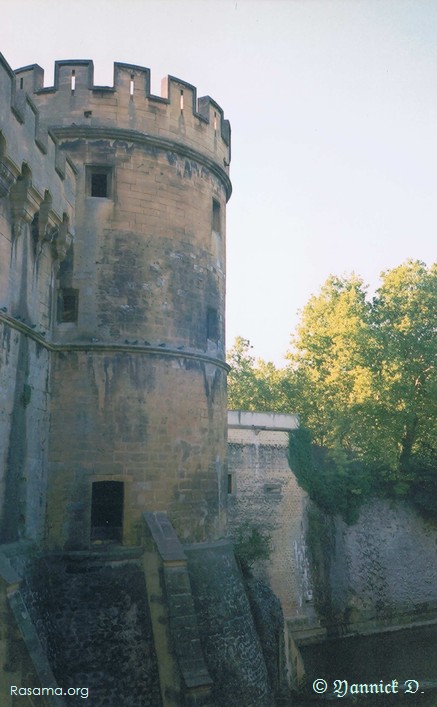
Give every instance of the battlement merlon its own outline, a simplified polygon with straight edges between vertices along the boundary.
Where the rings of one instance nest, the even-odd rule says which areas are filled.
[[[161,97],[151,93],[150,69],[127,63],[114,63],[114,86],[96,86],[93,81],[94,69],[92,60],[63,60],[55,62],[54,86],[44,88],[44,70],[38,65],[27,66],[16,70],[17,93],[24,91],[32,95],[46,125],[53,128],[70,126],[107,127],[135,130],[147,134],[170,138],[207,154],[210,159],[214,159],[227,174],[230,161],[230,122],[225,119],[222,108],[209,96],[197,98],[197,91],[194,86],[173,76],[169,76],[162,81]]]

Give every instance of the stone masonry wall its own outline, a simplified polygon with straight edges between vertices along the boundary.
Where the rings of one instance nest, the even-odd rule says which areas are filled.
[[[341,519],[330,520],[312,506],[310,510],[310,542],[316,600],[324,622],[351,628],[361,626],[362,630],[406,625],[437,618],[437,530],[435,522],[423,518],[404,501],[393,502],[375,499],[362,507],[358,523],[349,527]]]
[[[304,621],[312,612],[312,597],[311,580],[305,541],[305,510],[307,499],[305,492],[299,487],[287,461],[288,434],[286,428],[290,429],[296,425],[296,419],[290,415],[276,415],[265,413],[252,413],[249,421],[242,418],[234,420],[236,414],[243,416],[249,414],[230,412],[228,436],[228,471],[232,478],[232,489],[228,499],[230,529],[234,536],[238,533],[238,528],[245,525],[254,526],[270,536],[271,547],[269,560],[258,563],[255,569],[257,576],[266,579],[280,601],[285,618]]]
[[[196,611],[200,637],[207,667],[213,681],[212,692],[212,703],[217,707],[274,707],[275,703],[273,689],[270,683],[263,654],[242,579],[234,557],[232,546],[229,542],[224,541],[209,545],[202,544],[183,547],[188,560],[188,567]]]
[[[280,600],[283,611],[293,635],[299,640],[320,640],[326,627],[334,631],[366,631],[432,620],[437,616],[437,529],[434,522],[423,518],[405,502],[391,502],[384,500],[369,500],[362,508],[358,522],[350,527],[338,518],[328,517],[310,501],[297,483],[287,461],[288,435],[269,414],[249,413],[229,412],[229,470],[231,487],[228,502],[231,532],[236,536],[240,526],[252,525],[271,536],[271,550],[269,560],[255,564],[255,575],[266,580]]]
[[[169,512],[182,538],[202,539],[207,532],[213,532],[217,517],[223,512],[225,480],[219,463],[211,459],[210,451],[212,444],[218,449],[224,445],[224,432],[217,423],[210,400],[219,406],[222,384],[216,376],[225,375],[204,363],[169,359],[164,362],[149,356],[119,352],[96,357],[90,353],[78,352],[58,356],[56,364],[53,408],[56,412],[52,421],[53,441],[50,452],[51,480],[49,490],[49,536],[52,542],[77,548],[88,546],[90,537],[91,484],[98,480],[116,480],[125,483],[125,506],[123,540],[125,544],[140,544],[142,535],[141,513],[147,508]]]
[[[0,54],[0,542],[8,542],[23,538],[41,539],[44,534],[50,394],[50,355],[46,345],[53,315],[53,290],[57,271],[65,253],[65,245],[71,238],[70,228],[73,217],[75,182],[74,167],[59,153],[56,139],[39,125],[36,108],[23,90],[15,85],[15,75]]]

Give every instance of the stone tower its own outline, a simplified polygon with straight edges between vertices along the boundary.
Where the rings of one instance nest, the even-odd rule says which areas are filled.
[[[132,546],[142,544],[144,510],[166,511],[181,539],[187,542],[214,540],[223,535],[226,522],[226,374],[224,338],[225,274],[225,207],[231,191],[228,169],[230,158],[230,128],[220,107],[209,97],[197,99],[195,87],[170,76],[163,84],[162,98],[150,94],[150,70],[136,65],[114,64],[114,87],[94,86],[92,61],[58,61],[55,66],[54,87],[43,88],[43,70],[37,65],[16,70],[16,93],[27,92],[38,109],[40,129],[49,128],[76,170],[74,237],[59,268],[51,304],[52,324],[46,338],[53,341],[48,459],[47,544],[52,547],[77,550],[110,540]]]

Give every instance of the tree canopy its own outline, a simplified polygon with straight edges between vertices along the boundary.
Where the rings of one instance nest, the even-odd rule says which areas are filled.
[[[231,351],[230,398],[232,406],[237,408],[297,412],[305,432],[295,432],[290,444],[290,455],[292,467],[302,484],[325,508],[340,512],[348,519],[353,518],[361,500],[370,493],[384,493],[409,497],[428,512],[437,513],[437,263],[428,268],[422,262],[411,260],[381,275],[381,285],[371,300],[362,280],[355,275],[344,277],[330,276],[317,294],[312,296],[303,310],[287,356],[289,363],[285,369],[276,369],[273,364],[255,360],[250,354],[250,343],[240,337]]]
[[[264,361],[260,359],[256,360],[251,354],[251,346],[250,341],[242,337],[236,337],[233,347],[228,352],[227,360],[231,368],[228,378],[228,408],[250,411],[265,411],[284,412],[289,411],[288,381],[285,370],[277,369],[273,363]]]

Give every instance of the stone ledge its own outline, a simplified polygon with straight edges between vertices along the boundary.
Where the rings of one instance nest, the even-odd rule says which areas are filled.
[[[169,347],[161,347],[127,344],[122,344],[83,342],[65,344],[53,341],[47,341],[45,337],[45,332],[42,334],[33,330],[31,326],[17,320],[13,317],[0,311],[0,321],[26,336],[41,345],[47,350],[54,353],[85,352],[91,351],[100,353],[123,352],[156,356],[163,357],[169,357],[193,360],[211,364],[223,369],[228,373],[231,367],[223,360],[201,353],[197,353],[194,351],[183,351]]]

